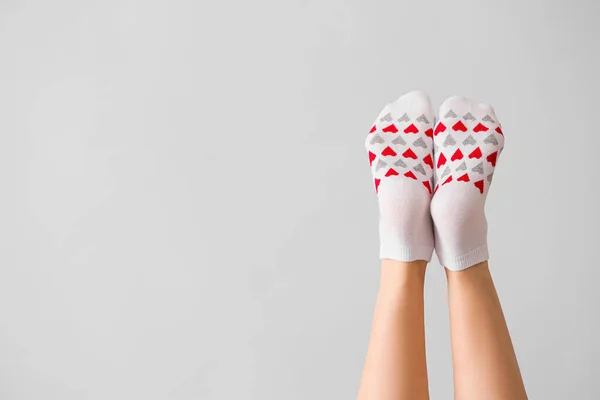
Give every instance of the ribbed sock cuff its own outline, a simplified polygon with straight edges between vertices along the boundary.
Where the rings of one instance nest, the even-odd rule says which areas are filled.
[[[484,245],[459,256],[450,256],[443,254],[437,253],[438,258],[441,264],[442,265],[450,270],[455,271],[459,271],[467,269],[477,264],[489,259],[488,246]]]
[[[418,260],[424,260],[428,262],[431,260],[432,255],[433,251],[433,247],[413,247],[411,248],[403,246],[383,246],[383,244],[380,248],[380,259],[392,259],[397,261],[408,262]]]

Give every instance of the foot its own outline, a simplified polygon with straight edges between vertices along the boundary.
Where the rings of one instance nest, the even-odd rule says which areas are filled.
[[[399,261],[430,260],[433,249],[433,236],[430,212],[430,203],[432,191],[433,163],[433,128],[434,116],[429,98],[422,92],[414,91],[402,96],[394,102],[385,106],[375,121],[366,139],[366,146],[379,204],[380,216],[379,232],[380,236],[380,257]]]
[[[451,97],[440,106],[439,113],[440,119],[434,130],[435,189],[431,205],[431,212],[434,223],[436,253],[442,265],[451,270],[460,270],[465,269],[488,259],[487,236],[487,223],[484,211],[485,202],[499,156],[504,144],[504,136],[494,111],[490,105],[461,97]]]

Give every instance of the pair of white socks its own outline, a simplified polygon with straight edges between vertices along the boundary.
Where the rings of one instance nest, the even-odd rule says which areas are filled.
[[[380,210],[380,257],[401,261],[430,260],[435,247],[440,263],[450,270],[463,270],[488,259],[487,228],[484,207],[498,157],[504,145],[504,136],[499,123],[491,106],[462,97],[450,97],[439,107],[437,124],[429,98],[422,92],[414,91],[385,106],[367,135],[366,144]]]

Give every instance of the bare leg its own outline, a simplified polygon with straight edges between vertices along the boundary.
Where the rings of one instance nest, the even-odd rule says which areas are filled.
[[[446,270],[448,283],[455,393],[455,400],[518,400],[527,399],[526,393],[508,330],[487,262],[483,262],[471,268],[458,272]]]
[[[383,260],[380,287],[374,314],[371,337],[358,396],[358,400],[420,400],[429,398],[425,351],[423,291],[426,261],[402,262],[390,260]]]

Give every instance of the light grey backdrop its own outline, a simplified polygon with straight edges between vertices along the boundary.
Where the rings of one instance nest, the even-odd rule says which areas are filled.
[[[488,200],[491,264],[531,399],[600,399],[599,284],[598,150],[599,146],[599,3],[592,1],[341,1],[82,1],[2,0],[0,12],[0,400],[254,399],[259,400],[353,399],[355,395],[365,354],[378,281],[377,207],[363,145],[366,132],[383,105],[410,89],[427,90],[436,105],[449,95],[460,94],[491,102],[503,124],[507,141]],[[432,399],[452,399],[452,377],[444,275],[436,260],[428,269],[426,288],[427,347]]]

